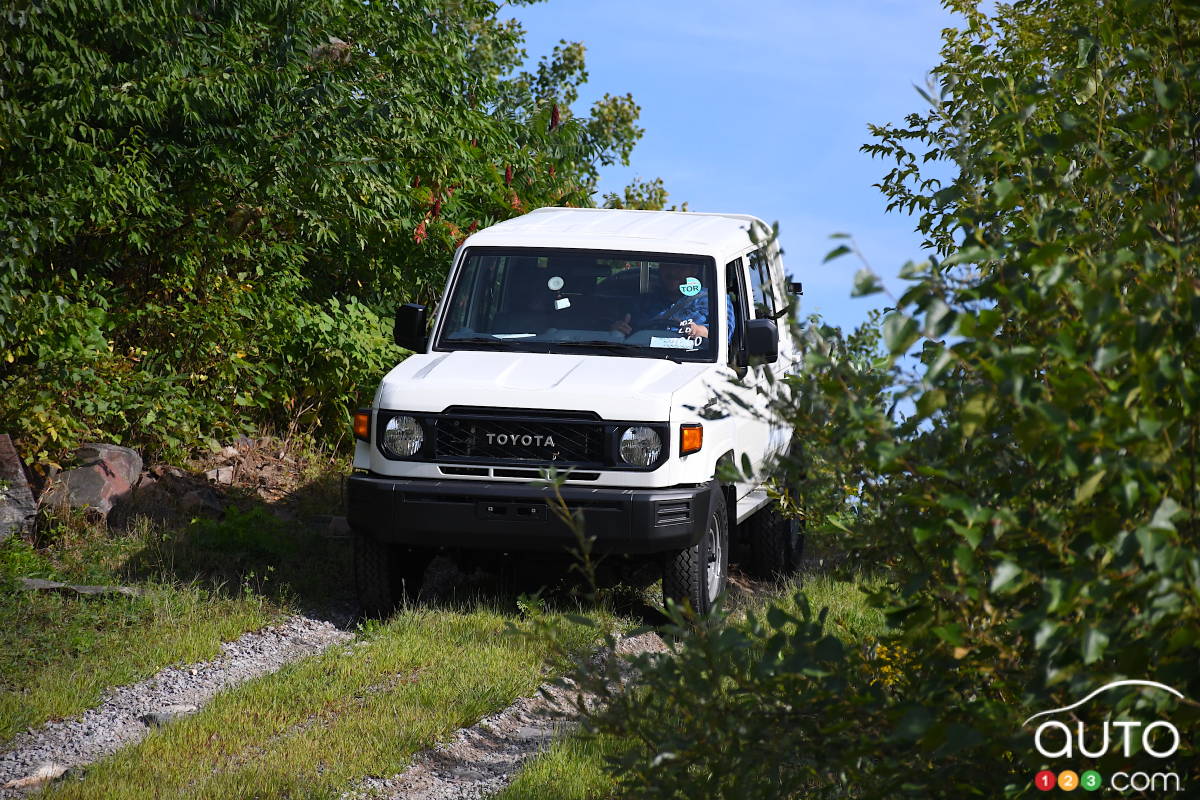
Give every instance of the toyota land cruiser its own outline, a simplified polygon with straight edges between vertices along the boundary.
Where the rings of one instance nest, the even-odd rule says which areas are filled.
[[[354,535],[356,581],[360,599],[369,613],[386,613],[403,594],[416,591],[429,560],[438,551],[564,551],[576,544],[576,535],[547,505],[557,488],[569,509],[577,509],[594,550],[659,559],[664,596],[707,612],[725,587],[731,540],[746,544],[748,570],[769,576],[796,569],[804,540],[795,522],[784,518],[760,482],[789,444],[791,429],[773,415],[771,402],[781,377],[795,367],[800,355],[785,318],[791,306],[778,251],[763,222],[746,215],[589,209],[545,208],[479,231],[466,239],[456,254],[442,301],[429,333],[424,306],[401,305],[395,318],[395,342],[415,352],[383,377],[371,407],[356,414],[354,472],[347,481],[348,520]],[[556,488],[541,480],[548,467],[566,476]],[[720,469],[726,461],[742,469]]]

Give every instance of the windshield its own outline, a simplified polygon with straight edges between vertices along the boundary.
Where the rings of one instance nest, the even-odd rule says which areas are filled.
[[[695,361],[714,361],[719,322],[714,312],[715,268],[711,259],[703,257],[589,250],[472,248],[467,254],[445,305],[447,310],[435,350],[496,349],[529,352],[571,352]]]

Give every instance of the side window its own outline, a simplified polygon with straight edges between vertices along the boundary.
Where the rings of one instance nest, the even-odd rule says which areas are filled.
[[[744,348],[744,322],[748,314],[743,261],[741,257],[726,264],[727,308],[731,307],[733,316],[729,321],[731,334],[729,340],[729,365],[740,371],[747,363]]]
[[[780,309],[779,305],[776,300],[774,285],[771,280],[769,255],[760,249],[748,253],[755,314],[755,318],[774,318]]]

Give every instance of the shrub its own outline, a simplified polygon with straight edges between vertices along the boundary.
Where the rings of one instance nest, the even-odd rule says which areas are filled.
[[[834,654],[809,618],[734,629],[699,628],[683,637],[678,658],[643,664],[648,703],[667,693],[677,702],[675,714],[642,717],[635,703],[593,720],[601,731],[637,731],[647,746],[620,766],[642,796],[723,796],[1028,796],[1038,769],[1175,772],[1185,788],[1200,779],[1200,764],[1190,749],[1199,731],[1200,571],[1197,452],[1200,421],[1200,171],[1200,8],[1193,2],[1039,0],[998,6],[990,15],[965,2],[948,2],[966,18],[961,30],[947,30],[927,109],[900,126],[877,126],[867,151],[896,163],[880,185],[893,207],[916,213],[932,257],[903,271],[910,283],[881,323],[888,361],[864,372],[835,344],[810,347],[800,400],[785,411],[826,477],[815,487],[830,510],[854,509],[846,546],[886,571],[873,601],[886,611],[903,659],[904,680],[882,688],[864,678],[868,656],[853,650]],[[1075,712],[1080,723],[1166,718],[1177,727],[1184,747],[1170,759],[1122,754],[1119,740],[1101,757],[1048,758],[1035,752],[1028,716],[1067,705],[1118,679],[1150,679],[1192,698],[1186,704],[1166,693],[1124,688]],[[896,422],[879,399],[880,386],[894,385],[912,413]],[[927,162],[947,162],[954,178],[944,185],[924,174]],[[877,291],[881,281],[866,271],[857,283],[862,293]],[[1099,728],[1090,728],[1088,747],[1099,747]]]

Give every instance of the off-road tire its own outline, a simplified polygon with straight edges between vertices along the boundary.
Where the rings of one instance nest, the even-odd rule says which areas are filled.
[[[419,594],[425,571],[432,559],[433,553],[398,546],[382,542],[363,532],[354,532],[354,563],[355,583],[358,599],[366,616],[376,618],[386,617],[404,600],[414,601]]]
[[[697,613],[706,614],[710,612],[716,600],[724,592],[728,570],[729,538],[727,509],[723,491],[715,492],[715,500],[707,522],[704,534],[696,545],[667,556],[664,564],[662,581],[664,602],[668,599],[682,605],[686,600]],[[710,580],[712,569],[718,570],[718,575]]]
[[[773,580],[789,578],[799,572],[802,562],[805,538],[804,523],[802,519],[788,518],[781,513],[777,502],[773,502],[742,522],[742,536],[748,550],[748,561],[743,566],[751,577],[763,580]]]

